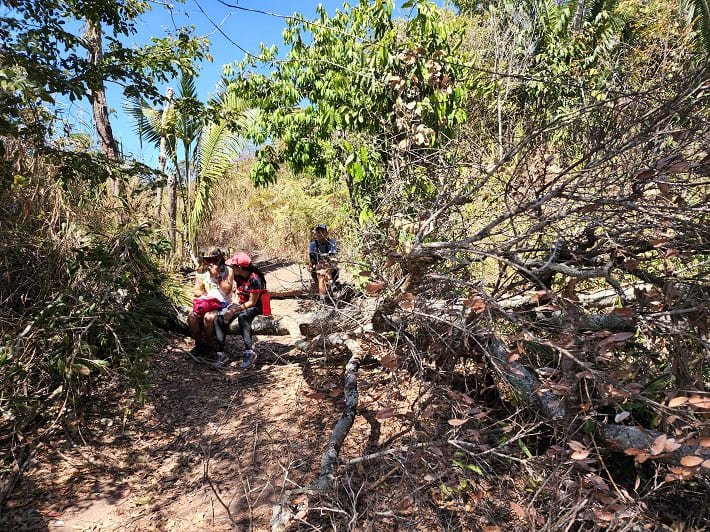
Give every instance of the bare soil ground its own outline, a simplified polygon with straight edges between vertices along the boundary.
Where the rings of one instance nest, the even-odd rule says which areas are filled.
[[[349,354],[337,352],[315,359],[291,348],[292,337],[260,337],[256,343],[257,363],[249,370],[239,370],[238,359],[243,346],[239,336],[228,338],[228,351],[236,357],[233,363],[219,372],[185,357],[192,340],[174,336],[150,368],[151,389],[144,404],[138,408],[132,398],[117,395],[118,386],[104,390],[80,423],[66,429],[58,444],[41,449],[0,519],[0,528],[16,530],[269,530],[273,506],[287,489],[306,486],[317,477],[323,450],[343,408],[342,371]],[[397,402],[382,393],[388,379],[379,364],[374,370],[380,377],[362,381],[360,404],[365,417],[359,416],[341,453],[356,457],[378,447],[378,443],[402,428],[394,415],[385,429],[372,414]],[[297,266],[275,267],[267,274],[270,290],[293,288],[302,282],[302,273]],[[273,313],[277,315],[313,310],[312,300],[273,300]]]

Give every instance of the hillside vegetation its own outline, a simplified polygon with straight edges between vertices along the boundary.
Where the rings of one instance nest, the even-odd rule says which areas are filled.
[[[195,89],[196,66],[208,53],[208,41],[184,31],[131,50],[112,37],[133,35],[148,3],[111,1],[87,9],[84,3],[17,0],[0,17],[0,297],[0,504],[9,499],[46,448],[87,422],[82,416],[96,399],[124,394],[126,419],[152,397],[148,367],[176,329],[195,255],[209,245],[250,252],[257,258],[304,262],[313,225],[326,222],[340,243],[342,259],[359,293],[330,311],[315,340],[294,343],[291,355],[345,376],[344,413],[306,489],[282,492],[272,525],[275,529],[610,530],[703,530],[710,521],[710,304],[710,13],[706,1],[648,0],[454,2],[455,10],[416,0],[397,5],[381,0],[286,19],[283,61],[272,47],[227,66],[218,95],[203,103]],[[136,135],[161,152],[158,169],[124,158],[113,139],[104,86],[111,81],[129,87],[123,104],[135,122]],[[98,142],[62,118],[58,103],[67,99],[91,103]],[[369,424],[368,445],[357,459],[339,457],[360,414]],[[358,410],[358,385],[370,391],[377,381],[390,407]],[[62,22],[67,17],[86,25],[84,37],[67,33]],[[399,430],[380,435],[377,422],[393,418]],[[156,86],[168,80],[177,88],[162,95]]]

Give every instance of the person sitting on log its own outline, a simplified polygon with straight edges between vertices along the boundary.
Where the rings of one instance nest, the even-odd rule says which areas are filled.
[[[218,320],[216,330],[217,336],[223,340],[230,322],[236,315],[245,348],[243,355],[243,360],[240,366],[243,370],[249,367],[255,362],[257,356],[253,349],[252,326],[253,319],[259,315],[270,315],[270,303],[264,275],[253,263],[250,256],[243,252],[238,252],[225,262],[232,267],[234,274],[235,292],[238,296],[238,303],[232,303]],[[228,360],[225,354],[215,362],[215,367],[219,367]]]
[[[193,294],[193,310],[188,316],[188,326],[191,337],[195,340],[195,346],[189,353],[194,357],[200,357],[208,352],[210,348],[216,348],[218,353],[223,353],[223,343],[215,336],[215,319],[231,305],[234,279],[234,273],[226,264],[224,254],[219,248],[213,247],[201,254],[200,265],[196,273]]]
[[[337,280],[339,270],[335,262],[335,258],[337,254],[337,243],[335,239],[328,237],[328,230],[326,224],[319,224],[314,227],[315,239],[310,242],[309,247],[309,257],[311,274],[314,284],[317,288],[320,299],[324,300],[327,293],[328,282]]]

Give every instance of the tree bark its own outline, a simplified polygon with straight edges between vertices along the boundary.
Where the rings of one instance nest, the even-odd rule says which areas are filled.
[[[111,161],[119,161],[119,155],[116,141],[113,134],[108,111],[105,88],[102,74],[90,81],[90,96],[95,127],[101,144],[102,153]],[[89,61],[97,73],[103,58],[102,39],[102,31],[99,21],[87,19],[86,37]],[[115,197],[119,197],[120,189],[120,179],[116,177],[111,177],[108,184],[110,190]]]
[[[168,87],[166,91],[165,99],[166,97],[165,105],[161,117],[161,123],[159,160],[159,169],[162,175],[164,173],[167,161],[167,138],[166,129],[174,92],[172,88]],[[156,215],[158,220],[160,220],[162,208],[163,192],[163,187],[158,187],[157,191],[156,202],[157,211]]]
[[[175,252],[176,240],[176,226],[177,204],[177,181],[175,172],[174,171],[169,174],[167,183],[168,193],[168,236],[174,253]]]

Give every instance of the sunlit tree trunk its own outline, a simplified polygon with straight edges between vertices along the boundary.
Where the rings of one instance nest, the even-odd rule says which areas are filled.
[[[177,201],[177,183],[176,174],[174,171],[169,174],[167,185],[168,191],[168,232],[170,243],[175,251],[176,239],[176,223]]]
[[[103,154],[112,161],[117,161],[119,157],[117,145],[112,131],[108,111],[105,88],[102,76],[96,76],[90,83],[90,97],[92,105],[94,123],[100,141]],[[87,18],[87,25],[86,38],[90,63],[95,67],[100,65],[103,57],[102,42],[102,33],[100,23]],[[120,189],[120,178],[111,177],[109,181],[109,188],[114,196],[118,196]]]
[[[162,113],[161,120],[160,150],[159,155],[159,169],[161,173],[164,173],[167,161],[167,133],[166,128],[173,97],[173,89],[169,87],[166,90],[166,102]],[[163,192],[163,187],[158,187],[156,200],[157,204],[157,218],[160,220],[162,208]]]

